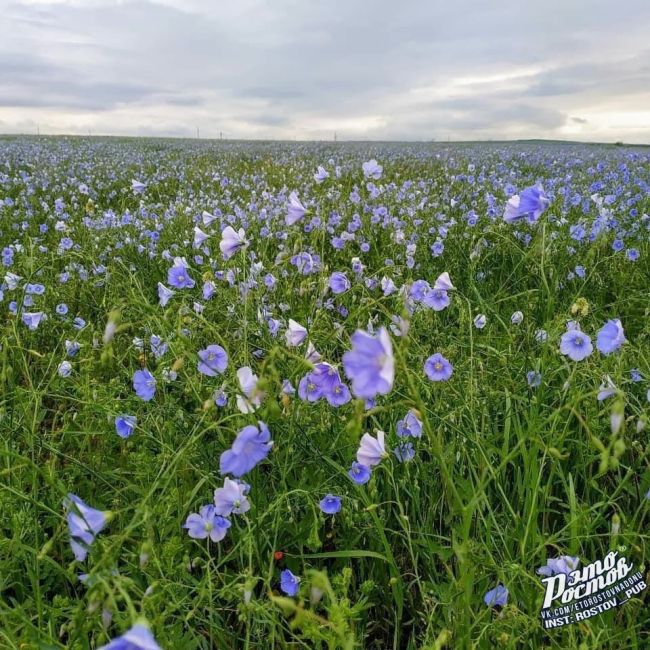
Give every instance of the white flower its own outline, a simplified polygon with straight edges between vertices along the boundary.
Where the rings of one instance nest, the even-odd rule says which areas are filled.
[[[237,405],[240,411],[245,414],[252,414],[260,405],[264,396],[261,392],[257,390],[258,377],[252,371],[250,367],[246,366],[238,369],[237,374],[238,379],[243,395],[237,395]]]
[[[206,226],[210,225],[213,221],[217,219],[218,218],[214,215],[203,210],[202,215],[202,221],[204,226]]]
[[[288,327],[285,333],[286,342],[289,347],[297,347],[304,341],[307,335],[307,329],[292,319],[289,319]]]
[[[60,376],[65,378],[70,376],[72,370],[72,366],[70,362],[66,360],[60,363],[57,371]]]
[[[7,272],[4,277],[4,280],[7,285],[7,289],[14,290],[18,288],[20,281],[22,277],[10,272]]]
[[[443,290],[445,291],[452,290],[455,288],[451,282],[448,272],[444,272],[435,281],[433,289],[436,290]]]
[[[230,258],[242,248],[247,245],[246,234],[243,228],[240,228],[239,231],[235,231],[231,226],[227,226],[222,232],[222,238],[220,244],[220,249],[223,255],[226,260]]]
[[[519,324],[523,321],[524,317],[523,313],[521,311],[517,311],[512,314],[511,319],[512,324],[518,325]]]
[[[204,232],[196,226],[194,228],[194,237],[193,244],[194,248],[199,248],[210,236]]]
[[[378,430],[376,439],[366,432],[361,439],[359,448],[357,452],[357,461],[361,464],[369,468],[378,464],[386,454],[384,441],[385,435],[384,431]]]

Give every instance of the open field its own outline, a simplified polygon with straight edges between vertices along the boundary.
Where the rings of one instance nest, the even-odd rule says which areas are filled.
[[[648,589],[611,610],[547,631],[539,614],[546,594],[539,567],[583,567],[615,550],[647,578],[650,511],[650,148],[527,142],[445,144],[299,143],[14,137],[0,142],[0,648],[98,648],[145,620],[161,649],[413,648],[643,649],[650,645]]]

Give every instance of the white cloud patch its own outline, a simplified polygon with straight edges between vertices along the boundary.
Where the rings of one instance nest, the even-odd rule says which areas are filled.
[[[340,139],[376,139],[571,138],[649,143],[650,54],[645,27],[650,19],[650,4],[643,0],[613,3],[608,0],[550,0],[542,4],[505,0],[489,3],[374,0],[332,0],[326,4],[296,0],[213,2],[206,0],[0,0],[4,26],[0,49],[0,122],[2,131],[68,133],[192,136],[198,126],[204,137],[272,138],[331,139],[335,130]]]

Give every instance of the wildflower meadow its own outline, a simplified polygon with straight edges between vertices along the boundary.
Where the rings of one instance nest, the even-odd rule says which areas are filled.
[[[301,143],[19,136],[0,138],[0,648],[105,650],[316,649],[429,650],[483,648],[588,650],[650,647],[648,572],[650,501],[650,148],[542,143]]]

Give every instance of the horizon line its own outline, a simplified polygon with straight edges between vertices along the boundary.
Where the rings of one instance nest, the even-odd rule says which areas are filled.
[[[105,138],[143,140],[174,140],[215,142],[288,143],[311,143],[330,144],[334,145],[343,143],[410,144],[461,144],[484,143],[524,143],[529,142],[592,145],[643,147],[650,147],[650,142],[644,143],[628,143],[622,140],[608,141],[589,141],[538,137],[522,138],[495,138],[454,140],[450,139],[409,139],[405,140],[395,139],[347,139],[343,138],[329,139],[315,139],[259,138],[249,137],[237,138],[215,137],[199,137],[175,135],[149,135],[56,133],[10,133],[0,132],[0,138],[22,137],[35,139],[46,138],[100,139]]]

